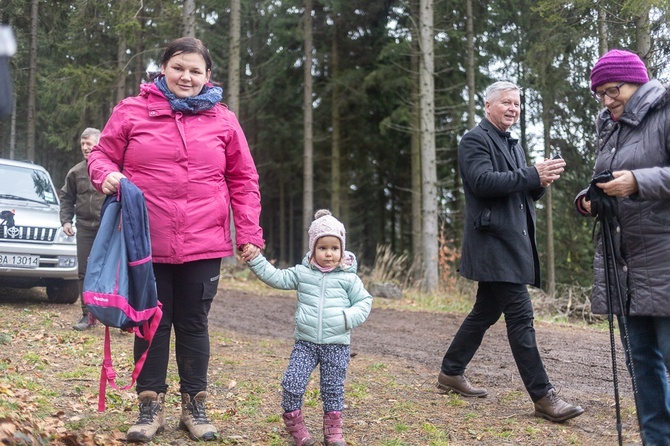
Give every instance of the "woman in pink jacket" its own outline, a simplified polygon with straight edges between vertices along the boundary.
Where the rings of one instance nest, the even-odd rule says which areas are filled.
[[[212,63],[208,50],[199,39],[184,37],[171,42],[160,59],[161,73],[152,83],[142,85],[138,96],[123,100],[115,108],[89,158],[89,172],[93,185],[104,194],[116,194],[121,177],[127,177],[144,192],[148,209],[153,260],[159,299],[163,306],[163,317],[137,382],[140,418],[128,431],[127,441],[148,442],[164,429],[164,399],[168,386],[166,380],[171,329],[175,331],[175,351],[182,397],[180,427],[188,431],[192,439],[213,440],[217,432],[206,416],[205,408],[209,351],[208,313],[217,290],[221,258],[235,254],[230,232],[230,208],[233,215],[237,245],[245,260],[256,255],[264,244],[262,230],[259,225],[260,199],[257,171],[244,134],[234,114],[221,104],[222,90],[209,83]],[[146,348],[144,340],[135,338],[135,360]]]

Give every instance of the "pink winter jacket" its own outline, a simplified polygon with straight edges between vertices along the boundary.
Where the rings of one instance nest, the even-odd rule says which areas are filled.
[[[237,246],[250,243],[263,248],[264,242],[259,220],[261,210],[257,171],[244,134],[234,114],[223,105],[217,104],[214,108],[194,114],[172,111],[168,101],[156,86],[152,84],[142,84],[139,96],[124,99],[115,108],[101,135],[99,142],[91,152],[88,163],[90,178],[95,188],[100,191],[107,174],[120,171],[144,193],[148,210],[153,262],[177,264],[198,260],[231,256],[234,252],[231,240],[229,207],[232,206]]]

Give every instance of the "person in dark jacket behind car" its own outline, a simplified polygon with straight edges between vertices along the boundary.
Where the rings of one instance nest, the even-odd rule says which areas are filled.
[[[73,326],[74,330],[83,331],[93,326],[96,322],[89,313],[81,297],[87,262],[92,246],[100,224],[100,212],[105,195],[97,191],[91,183],[88,173],[87,161],[92,148],[98,143],[101,131],[94,128],[87,128],[81,133],[80,144],[84,160],[77,164],[67,173],[64,186],[60,189],[60,218],[64,233],[69,236],[76,235],[73,226],[73,221],[76,215],[76,231],[79,290],[81,302],[82,316]]]
[[[646,66],[637,55],[629,51],[614,49],[605,54],[597,62],[590,73],[591,87],[595,97],[603,106],[596,120],[597,152],[594,173],[610,170],[614,179],[597,185],[608,197],[617,197],[612,219],[616,265],[622,287],[630,347],[625,359],[637,382],[636,406],[644,445],[670,445],[670,392],[667,373],[670,368],[670,88],[655,80],[649,80]],[[594,259],[594,283],[591,302],[592,313],[605,314],[609,312],[602,243],[599,238]],[[578,211],[583,214],[597,213],[595,201],[586,200],[586,189],[578,194],[575,201]],[[621,309],[615,293],[611,309],[618,316],[621,327]],[[613,282],[610,290],[617,290],[617,285]]]

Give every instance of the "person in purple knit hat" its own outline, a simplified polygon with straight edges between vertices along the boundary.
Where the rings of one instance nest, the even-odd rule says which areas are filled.
[[[610,293],[607,289],[606,276],[614,281],[615,273],[606,274],[602,240],[598,240],[594,261],[594,281],[591,303],[592,313],[608,314],[608,294],[613,294],[612,310],[622,325],[622,314],[626,315],[628,342],[623,338],[627,364],[636,384],[637,393],[635,397],[641,436],[645,446],[670,445],[670,391],[667,372],[670,368],[670,88],[649,77],[645,64],[635,53],[616,49],[608,52],[597,61],[591,72],[591,89],[597,101],[604,107],[597,116],[597,156],[594,171],[596,175],[607,170],[612,172],[613,180],[593,185],[603,191],[584,189],[575,198],[576,209],[583,215],[602,215],[602,203],[607,202],[609,211],[606,221],[611,222],[614,244],[613,256],[621,283],[623,310],[616,295],[617,283],[610,283]]]

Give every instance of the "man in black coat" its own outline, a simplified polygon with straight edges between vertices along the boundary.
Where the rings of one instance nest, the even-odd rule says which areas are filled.
[[[567,403],[559,398],[547,375],[540,357],[533,326],[534,314],[526,284],[540,287],[540,266],[536,242],[536,229],[535,201],[543,196],[547,187],[559,178],[564,169],[565,161],[559,158],[527,166],[524,152],[517,139],[512,138],[508,130],[518,120],[520,113],[520,92],[517,86],[509,82],[495,82],[486,91],[486,118],[462,137],[458,149],[458,158],[466,201],[466,216],[459,272],[465,277],[479,282],[474,307],[462,324],[445,354],[438,380],[438,387],[469,397],[485,397],[489,392],[485,389],[472,386],[464,376],[465,369],[479,347],[488,328],[499,320],[504,312],[510,346],[523,382],[535,406],[535,415],[556,422],[563,422],[584,413],[582,408]]]

